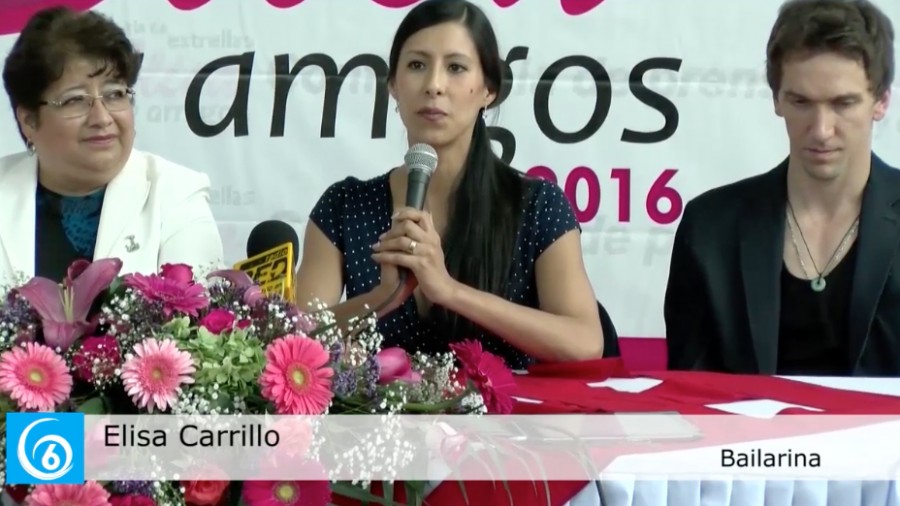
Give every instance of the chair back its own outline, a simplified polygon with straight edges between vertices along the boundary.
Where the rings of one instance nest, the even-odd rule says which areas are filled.
[[[621,357],[621,353],[619,348],[617,331],[611,317],[598,299],[597,303],[604,340],[604,345],[603,358]]]

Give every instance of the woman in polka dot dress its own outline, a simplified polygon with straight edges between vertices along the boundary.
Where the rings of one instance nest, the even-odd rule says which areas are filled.
[[[312,209],[296,283],[297,300],[302,306],[317,300],[327,305],[342,320],[381,306],[378,326],[387,346],[401,346],[409,352],[447,352],[449,342],[470,338],[479,339],[488,350],[504,358],[511,368],[526,368],[530,363],[596,358],[602,356],[603,338],[594,292],[584,268],[578,223],[567,199],[556,185],[527,177],[493,155],[483,112],[494,105],[502,82],[503,66],[492,26],[480,9],[466,1],[423,2],[411,10],[398,29],[390,55],[389,86],[411,143],[427,143],[436,149],[440,163],[429,183],[424,212],[404,207],[407,181],[406,168],[398,167],[368,181],[350,177],[331,185]],[[406,268],[411,273],[401,288],[397,268]]]

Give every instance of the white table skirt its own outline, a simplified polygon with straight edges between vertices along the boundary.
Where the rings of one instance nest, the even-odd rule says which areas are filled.
[[[588,486],[569,502],[569,506],[900,506],[900,489],[897,482],[885,481],[772,480],[737,480],[723,479],[694,481],[686,480],[641,480],[616,479],[595,482]],[[844,390],[867,392],[900,397],[900,378],[791,377],[791,379]]]

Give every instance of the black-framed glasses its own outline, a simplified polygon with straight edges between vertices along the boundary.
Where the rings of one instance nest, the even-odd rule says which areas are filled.
[[[88,115],[93,108],[95,100],[100,99],[104,107],[110,112],[119,112],[127,109],[133,106],[135,91],[129,88],[106,91],[100,95],[81,94],[69,96],[60,100],[50,101],[43,101],[39,104],[53,106],[62,117],[68,119],[80,117]]]

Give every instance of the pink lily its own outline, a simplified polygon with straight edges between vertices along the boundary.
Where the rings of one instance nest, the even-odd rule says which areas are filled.
[[[62,285],[44,277],[34,277],[17,291],[31,304],[41,318],[44,340],[47,345],[67,351],[76,340],[92,330],[93,325],[87,321],[88,314],[97,297],[113,283],[122,268],[122,261],[115,258],[92,261],[78,260],[70,266]]]

